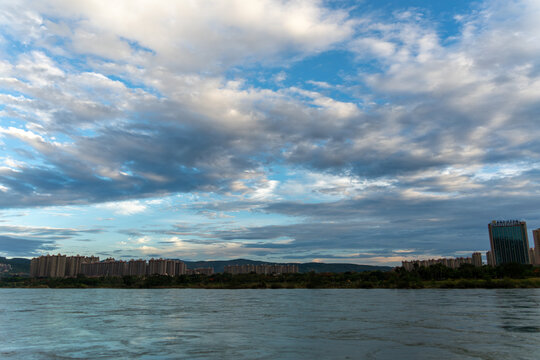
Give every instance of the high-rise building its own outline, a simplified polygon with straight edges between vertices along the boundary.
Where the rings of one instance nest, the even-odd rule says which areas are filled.
[[[488,225],[490,240],[491,250],[494,261],[494,265],[499,265],[507,263],[514,263],[529,264],[529,250],[526,221],[510,220],[505,221],[493,221]]]
[[[57,255],[49,255],[32,258],[30,266],[30,275],[33,277],[56,277],[60,278],[67,277],[76,277],[81,271],[81,264],[99,261],[99,257],[87,257],[76,255],[78,256],[68,256],[59,254]]]
[[[477,267],[481,267],[482,265],[482,256],[480,252],[474,252],[472,255],[472,261],[473,265]]]
[[[530,264],[535,265],[539,265],[536,261],[535,249],[534,248],[530,248],[529,251],[529,256]]]
[[[539,264],[540,266],[540,228],[533,230],[534,246],[534,256],[535,254],[534,264],[538,266]]]
[[[492,251],[487,251],[486,254],[486,258],[488,266],[495,266],[495,262],[494,260]]]
[[[482,266],[481,255],[480,253],[473,253],[473,257],[446,258],[432,259],[420,260],[402,261],[402,266],[405,270],[410,271],[414,270],[415,266],[418,267],[429,267],[433,265],[440,264],[452,269],[457,269],[465,264],[471,264],[475,266]],[[479,256],[479,261],[477,260]],[[476,258],[476,263],[474,262]]]

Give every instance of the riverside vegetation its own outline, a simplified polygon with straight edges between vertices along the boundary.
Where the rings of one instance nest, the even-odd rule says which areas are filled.
[[[410,288],[414,289],[427,288],[540,288],[540,268],[529,265],[507,264],[495,267],[486,266],[477,267],[467,264],[457,269],[452,269],[440,264],[427,267],[419,267],[409,272],[400,267],[388,272],[377,271],[334,273],[297,273],[273,275],[251,274],[232,275],[227,273],[219,273],[212,275],[184,275],[172,277],[163,275],[111,277],[91,277],[80,276],[73,278],[33,278],[16,276],[0,278],[0,287],[55,288],[182,288],[237,289],[254,288],[258,289],[301,288]]]

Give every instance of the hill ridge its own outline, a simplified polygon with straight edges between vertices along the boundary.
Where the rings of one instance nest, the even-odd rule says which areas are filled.
[[[393,267],[386,266],[368,265],[345,263],[328,263],[310,262],[306,263],[286,262],[272,262],[246,259],[242,258],[225,260],[186,261],[188,260],[176,259],[183,261],[189,269],[201,267],[213,267],[215,272],[223,272],[225,265],[241,265],[252,264],[256,265],[271,264],[276,264],[280,265],[289,264],[295,264],[299,266],[299,272],[303,273],[312,271],[317,272],[332,272],[336,273],[347,272],[353,272],[374,271],[378,270],[383,271],[389,271]],[[0,263],[12,264],[14,272],[19,272],[28,273],[30,266],[30,260],[23,258],[14,258],[8,259],[4,257],[0,257]]]

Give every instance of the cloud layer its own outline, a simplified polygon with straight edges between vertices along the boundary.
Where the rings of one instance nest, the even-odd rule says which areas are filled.
[[[202,231],[223,246],[240,243],[240,248],[267,251],[298,249],[305,258],[369,253],[374,258],[396,258],[395,250],[415,248],[414,253],[450,255],[457,251],[486,249],[484,227],[491,218],[512,217],[540,221],[531,204],[539,201],[538,170],[540,155],[538,123],[540,90],[540,7],[536,1],[484,2],[446,16],[453,29],[452,33],[427,10],[404,6],[393,11],[312,1],[202,2],[161,4],[150,9],[142,3],[50,1],[38,4],[21,1],[2,5],[0,52],[0,146],[5,155],[0,156],[0,209],[98,205],[121,216],[145,214],[143,199],[189,194],[214,197],[208,201],[183,203],[182,208],[204,217],[235,218],[227,229]],[[248,212],[277,218],[273,223],[255,224],[237,214]]]

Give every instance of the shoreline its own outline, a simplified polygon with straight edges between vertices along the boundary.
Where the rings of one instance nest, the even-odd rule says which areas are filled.
[[[212,282],[200,281],[182,284],[154,284],[144,283],[128,285],[119,282],[123,278],[93,278],[90,283],[69,281],[69,282],[58,281],[58,279],[24,279],[17,281],[6,281],[0,278],[0,289],[7,288],[85,289],[106,288],[113,289],[271,289],[390,289],[495,289],[528,288],[540,288],[540,276],[535,278],[515,279],[510,278],[496,279],[458,279],[434,281],[428,280],[398,283],[376,282],[368,282],[362,281],[353,283],[341,282],[320,284],[300,282],[287,282],[253,281],[240,283]]]

